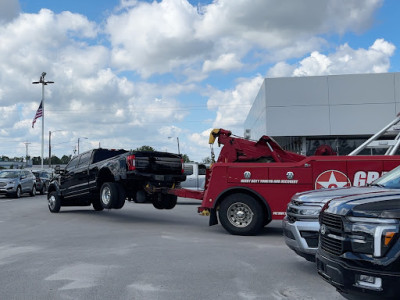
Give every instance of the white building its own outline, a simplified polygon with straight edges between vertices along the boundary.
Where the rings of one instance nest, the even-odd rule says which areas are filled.
[[[339,154],[347,154],[353,149],[394,119],[400,109],[400,73],[376,74],[336,75],[304,77],[276,78],[266,78],[263,83],[244,124],[245,134],[256,140],[263,135],[273,136],[284,148],[311,156],[319,145],[328,144]]]

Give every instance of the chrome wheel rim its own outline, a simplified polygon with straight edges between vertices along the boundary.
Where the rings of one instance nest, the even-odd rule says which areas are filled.
[[[55,206],[56,201],[56,197],[53,195],[51,195],[48,199],[48,204],[51,209],[53,209]]]
[[[231,205],[230,205],[227,211],[227,217],[229,221],[233,226],[237,227],[242,228],[247,226],[252,222],[254,214],[249,206],[245,204],[240,202],[237,202]]]
[[[109,187],[104,187],[102,191],[101,199],[104,204],[107,205],[109,204],[111,197],[111,191]]]

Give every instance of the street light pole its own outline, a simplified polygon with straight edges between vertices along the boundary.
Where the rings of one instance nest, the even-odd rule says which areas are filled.
[[[180,156],[180,148],[179,141],[179,137],[177,137],[177,141],[178,153]],[[172,139],[172,137],[168,137],[168,139]]]
[[[49,168],[51,168],[51,134],[55,132],[64,131],[66,130],[55,130],[53,131],[49,131]]]
[[[89,139],[86,137],[79,137],[78,140],[78,156],[80,152],[79,146],[80,142],[80,139]]]
[[[41,169],[43,169],[44,155],[44,119],[45,111],[44,106],[45,108],[44,97],[44,87],[45,85],[55,83],[52,81],[45,81],[46,72],[42,72],[41,76],[39,81],[36,82],[32,82],[32,84],[42,84],[42,98],[41,102],[42,106],[42,134],[41,153]]]

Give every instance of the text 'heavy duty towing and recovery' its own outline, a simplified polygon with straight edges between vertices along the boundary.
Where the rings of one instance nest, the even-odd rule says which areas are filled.
[[[153,191],[175,195],[180,197],[197,199],[202,201],[198,210],[199,214],[210,217],[209,225],[216,225],[219,221],[229,233],[237,235],[255,235],[265,226],[273,220],[282,220],[285,215],[287,205],[294,194],[299,192],[321,188],[365,185],[367,180],[372,180],[377,178],[400,164],[400,156],[375,155],[339,156],[334,155],[322,156],[306,156],[287,151],[282,148],[270,136],[263,136],[257,141],[250,140],[232,135],[230,131],[222,129],[214,129],[210,134],[211,156],[214,161],[212,145],[217,139],[219,145],[223,145],[217,160],[207,172],[204,191],[195,191],[181,188],[159,189],[153,187]]]

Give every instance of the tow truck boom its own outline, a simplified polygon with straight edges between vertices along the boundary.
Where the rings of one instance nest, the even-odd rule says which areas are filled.
[[[270,161],[279,162],[297,162],[303,160],[305,156],[283,150],[271,137],[264,135],[256,142],[232,135],[230,131],[223,129],[215,129],[210,132],[209,144],[212,146],[218,137],[218,145],[225,145],[221,150],[217,162],[272,162]]]

